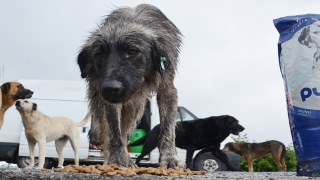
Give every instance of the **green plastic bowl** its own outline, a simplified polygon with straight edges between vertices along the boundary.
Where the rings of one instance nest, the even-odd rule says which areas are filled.
[[[130,136],[130,141],[131,143],[134,142],[143,137],[146,135],[146,131],[143,129],[137,129],[131,133]],[[143,149],[143,145],[138,145],[140,146],[130,146],[130,152],[141,153]]]

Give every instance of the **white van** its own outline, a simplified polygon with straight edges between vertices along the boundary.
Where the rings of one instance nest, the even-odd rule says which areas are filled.
[[[86,100],[86,83],[83,81],[67,81],[45,80],[19,80],[24,86],[34,92],[31,101],[37,103],[38,109],[47,115],[53,117],[62,116],[67,117],[75,121],[81,121],[85,116],[88,110],[88,104]],[[5,160],[9,162],[17,163],[21,169],[29,165],[29,150],[27,141],[25,135],[21,117],[14,105],[6,112],[3,126],[0,132],[0,160]],[[80,163],[102,163],[103,159],[101,149],[93,149],[89,142],[88,135],[91,125],[91,120],[84,126],[79,128],[80,135],[79,144],[79,157]],[[218,159],[206,150],[195,152],[193,161],[196,166],[206,170],[226,170],[226,166]],[[146,108],[145,115],[142,119],[138,127],[148,132],[156,125],[160,123],[158,109],[155,95],[146,103]],[[53,142],[46,143],[45,158],[46,156],[44,167],[48,168],[54,165],[58,160],[58,156]],[[176,121],[185,121],[198,118],[184,107],[179,106]],[[159,151],[157,147],[139,163],[149,165],[154,165],[158,163],[159,155]],[[65,159],[65,164],[74,163],[74,154],[69,141],[63,150],[63,155]],[[232,153],[228,153],[229,161],[236,167],[240,167],[241,157],[237,156]],[[186,158],[186,150],[177,148],[178,157],[184,162]],[[140,153],[130,153],[130,155],[134,160]],[[35,156],[38,157],[38,146],[36,146]],[[35,160],[36,166],[39,161]]]

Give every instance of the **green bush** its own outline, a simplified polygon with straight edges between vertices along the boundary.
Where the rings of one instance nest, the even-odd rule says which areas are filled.
[[[272,157],[272,156],[269,155],[258,159],[254,159],[253,162],[253,166],[254,172],[274,172],[278,171],[278,168]],[[287,171],[291,172],[295,172],[297,163],[295,154],[294,149],[292,144],[291,144],[286,147],[286,152],[287,156],[291,159],[288,161],[286,161]],[[240,135],[237,137],[230,137],[236,142],[249,142],[249,140],[246,133],[245,135]],[[241,163],[240,165],[242,170],[248,171],[248,167],[247,163],[245,159],[242,159]]]

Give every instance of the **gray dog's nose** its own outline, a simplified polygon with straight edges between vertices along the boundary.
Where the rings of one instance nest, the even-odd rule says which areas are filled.
[[[105,82],[101,85],[101,91],[104,93],[102,94],[114,95],[118,95],[122,92],[123,88],[123,86],[121,82],[114,80],[113,81],[109,81]]]

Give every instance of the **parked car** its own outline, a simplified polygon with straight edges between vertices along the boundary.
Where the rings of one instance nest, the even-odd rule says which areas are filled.
[[[66,81],[44,80],[19,80],[24,86],[34,91],[32,101],[38,104],[38,109],[45,114],[53,117],[58,116],[64,116],[76,121],[81,121],[88,111],[88,104],[86,100],[86,84],[82,81]],[[29,165],[29,149],[20,115],[13,105],[6,113],[3,127],[0,131],[0,160],[5,160],[13,163],[17,163],[21,169]],[[96,146],[92,146],[87,136],[91,126],[91,121],[82,127],[78,127],[80,132],[79,147],[79,157],[80,163],[102,163],[103,159],[102,155],[101,148],[91,148]],[[195,170],[201,169],[214,171],[218,170],[222,171],[227,170],[225,165],[217,158],[205,149],[200,151],[196,151],[193,159]],[[160,123],[158,107],[156,101],[156,97],[152,96],[147,103],[144,117],[138,127],[143,129],[147,132],[155,126]],[[45,157],[45,162],[44,167],[50,168],[59,159],[55,147],[54,142],[49,142],[46,144]],[[184,107],[179,106],[177,112],[176,121],[185,121],[197,119],[197,117]],[[147,165],[154,165],[158,163],[159,155],[158,147],[156,148],[139,163]],[[63,155],[67,163],[74,160],[74,154],[69,141],[63,150]],[[227,151],[230,162],[236,167],[240,168],[241,156]],[[186,150],[177,148],[177,154],[181,161],[185,161],[186,157]],[[131,158],[135,159],[140,153],[130,152]],[[38,146],[35,147],[35,156],[38,157]],[[36,158],[35,165],[38,163]]]

